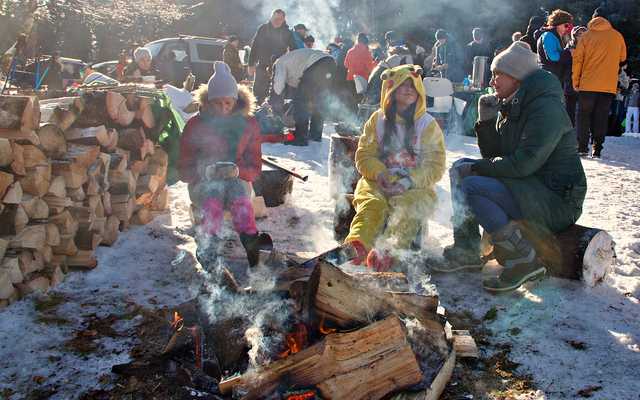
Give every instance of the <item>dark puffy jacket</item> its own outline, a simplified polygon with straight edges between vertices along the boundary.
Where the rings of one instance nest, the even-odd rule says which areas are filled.
[[[238,49],[229,43],[224,47],[223,54],[223,60],[230,68],[232,74],[238,83],[244,78],[244,68],[240,59]]]
[[[289,49],[291,50],[296,49],[292,34],[287,25],[283,24],[280,28],[274,28],[270,21],[259,27],[252,41],[249,63],[250,67],[259,64],[265,67],[271,65],[273,61],[285,53]]]
[[[553,232],[561,231],[578,221],[587,189],[587,182],[577,150],[576,136],[563,103],[563,92],[559,82],[548,71],[540,70],[525,79],[512,101],[504,105],[497,120],[479,122],[475,127],[482,158],[472,167],[479,175],[497,178],[507,186],[516,199],[527,221]]]
[[[255,110],[255,99],[249,89],[243,86],[239,86],[239,97],[236,109],[232,117],[227,119],[224,125],[216,118],[201,113],[189,120],[184,129],[180,143],[180,158],[178,164],[181,180],[188,183],[198,183],[201,179],[207,166],[219,162],[235,162],[239,169],[239,177],[246,181],[253,182],[262,171],[260,129],[259,125],[253,114]],[[206,99],[206,88],[199,91],[201,102]]]

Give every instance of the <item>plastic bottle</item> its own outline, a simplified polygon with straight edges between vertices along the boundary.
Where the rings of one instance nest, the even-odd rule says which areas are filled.
[[[468,76],[464,78],[463,83],[463,90],[465,91],[469,91],[471,82],[470,77],[471,76]]]

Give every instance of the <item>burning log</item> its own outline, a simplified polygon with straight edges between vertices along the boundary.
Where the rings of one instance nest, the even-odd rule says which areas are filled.
[[[219,387],[222,394],[229,394],[235,391],[242,394],[242,399],[249,400],[264,397],[275,391],[281,381],[286,381],[290,387],[316,387],[324,398],[336,399],[379,399],[395,391],[408,388],[421,382],[423,374],[407,338],[404,326],[398,317],[391,316],[353,332],[327,335],[321,342],[290,356],[272,363],[263,368],[220,382]]]
[[[394,292],[363,284],[362,281],[345,273],[338,268],[326,262],[320,262],[314,271],[309,281],[307,291],[311,308],[310,312],[322,317],[328,322],[344,329],[349,329],[395,313],[402,316],[415,317],[426,326],[438,331],[442,328],[437,315],[437,309],[439,301],[437,296],[427,296],[409,292]],[[442,336],[441,341],[446,340]]]

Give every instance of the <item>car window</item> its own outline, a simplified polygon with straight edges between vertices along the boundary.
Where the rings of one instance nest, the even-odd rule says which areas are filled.
[[[199,59],[203,61],[211,61],[222,60],[222,56],[223,48],[222,46],[208,44],[198,43],[197,42],[196,47]]]
[[[151,52],[152,56],[152,58],[156,58],[158,55],[164,44],[164,42],[160,42],[158,43],[154,43],[148,44],[145,46]]]

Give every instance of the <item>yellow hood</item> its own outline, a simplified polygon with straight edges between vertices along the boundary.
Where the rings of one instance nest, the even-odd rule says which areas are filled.
[[[405,80],[411,79],[418,94],[418,98],[414,118],[416,120],[426,113],[426,94],[421,75],[423,69],[417,65],[402,65],[385,71],[381,76],[383,83],[381,93],[381,107],[384,111],[390,105],[392,94]]]

